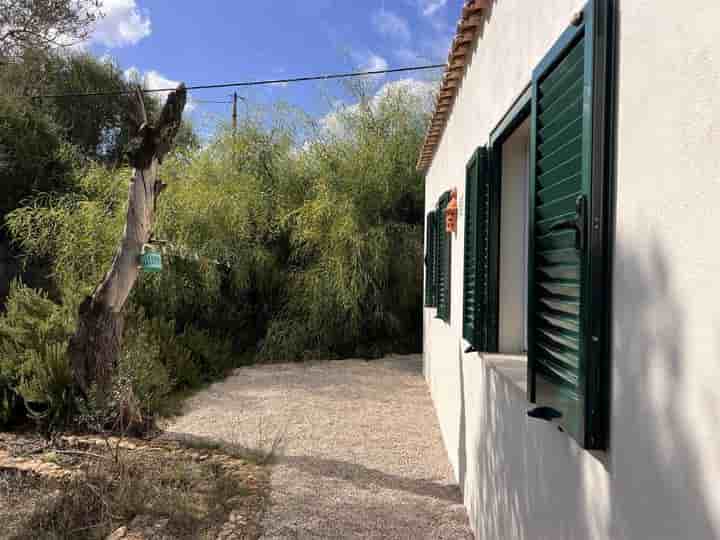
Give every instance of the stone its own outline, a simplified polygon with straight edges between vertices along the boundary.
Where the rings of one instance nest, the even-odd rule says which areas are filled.
[[[126,526],[124,526],[117,529],[110,535],[105,539],[108,540],[119,540],[124,539],[126,535],[128,530]]]

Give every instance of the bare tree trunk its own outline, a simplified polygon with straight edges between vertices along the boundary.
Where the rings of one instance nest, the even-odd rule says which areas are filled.
[[[158,177],[159,166],[168,151],[179,128],[186,99],[186,88],[181,84],[168,98],[157,123],[152,126],[148,124],[142,94],[139,89],[131,102],[131,115],[134,119],[136,135],[133,139],[128,154],[134,171],[129,190],[126,223],[122,239],[110,268],[91,296],[87,297],[80,306],[78,327],[68,346],[75,382],[86,396],[94,385],[98,401],[104,402],[111,388],[113,375],[121,349],[124,326],[124,307],[137,279],[139,271],[139,258],[143,245],[151,239],[158,196],[165,187]]]

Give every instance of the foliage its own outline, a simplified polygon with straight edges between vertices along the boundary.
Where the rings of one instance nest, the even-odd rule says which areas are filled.
[[[48,50],[65,47],[81,42],[88,37],[94,22],[103,15],[100,10],[103,3],[99,0],[0,0],[0,57],[13,58],[28,48]]]
[[[159,410],[164,400],[172,389],[172,382],[166,366],[161,362],[161,347],[160,336],[147,325],[138,324],[127,326],[124,338],[124,349],[119,364],[115,384],[118,388],[117,392],[121,397],[131,394],[136,401],[140,417],[151,415]]]
[[[225,373],[235,366],[235,357],[230,340],[213,334],[206,330],[200,330],[192,326],[187,326],[179,338],[180,343],[190,352],[194,364],[206,382],[227,374]]]
[[[66,343],[44,343],[39,351],[30,351],[29,360],[23,367],[25,374],[17,390],[18,394],[22,397],[31,416],[48,428],[67,426],[70,422],[75,412],[75,401],[73,391],[73,380],[68,357]]]
[[[29,102],[25,102],[5,96],[0,96],[0,178],[3,188],[0,194],[0,216],[16,207],[22,199],[35,191],[44,191],[55,190],[61,187],[67,174],[78,162],[71,146],[63,142],[60,131],[46,112],[33,108]]]
[[[63,181],[66,175],[80,166],[79,159],[84,158],[115,166],[127,163],[124,156],[131,134],[128,95],[99,96],[80,99],[62,97],[29,99],[29,96],[44,94],[58,95],[88,92],[120,92],[132,90],[134,84],[144,85],[142,80],[127,80],[124,73],[111,58],[98,59],[87,53],[60,54],[29,50],[24,52],[21,60],[4,66],[0,71],[0,176],[9,187],[0,200],[0,212],[15,208],[23,198],[37,191],[58,191],[66,187]],[[190,122],[184,122],[177,138],[177,146],[190,153],[199,148],[199,141]],[[160,112],[160,103],[153,94],[145,94],[145,108],[151,119]]]
[[[347,355],[363,349],[363,344],[387,341],[390,348],[395,348],[408,337],[413,341],[419,333],[421,276],[420,272],[423,195],[421,178],[415,170],[415,160],[422,136],[424,113],[418,97],[400,86],[372,99],[360,95],[360,105],[337,112],[335,131],[321,133],[298,159],[302,174],[308,181],[305,200],[285,217],[293,253],[289,264],[296,270],[288,276],[286,302],[280,315],[271,324],[263,351],[265,358],[313,356],[328,354]]]
[[[425,114],[420,97],[401,85],[370,98],[360,95],[358,105],[341,109],[320,125],[284,109],[275,117],[248,117],[235,132],[222,131],[202,149],[189,146],[167,157],[162,174],[169,187],[161,196],[154,235],[163,241],[165,269],[161,274],[142,274],[128,305],[124,346],[109,410],[93,410],[92,399],[79,412],[87,425],[145,428],[173,391],[196,387],[218,377],[257,354],[266,360],[295,360],[359,355],[372,358],[390,351],[409,352],[419,349],[421,324],[423,185],[414,163],[422,138]],[[59,290],[58,305],[35,291],[16,286],[11,297],[12,319],[0,319],[0,347],[7,348],[8,338],[35,324],[34,316],[57,332],[51,336],[30,334],[32,352],[21,358],[4,354],[0,364],[0,400],[8,412],[21,395],[48,418],[62,418],[69,410],[55,383],[65,375],[59,365],[79,301],[97,285],[111,262],[125,219],[130,170],[77,160],[64,179],[64,193],[37,193],[6,217],[7,228],[29,259],[48,258]]]
[[[44,292],[28,288],[17,282],[13,282],[5,313],[0,316],[0,425],[12,421],[21,411],[22,402],[28,402],[37,414],[46,417],[49,422],[59,421],[67,416],[70,406],[67,392],[69,381],[69,367],[65,353],[65,347],[75,323],[73,313],[68,306],[61,306],[51,301]],[[33,402],[40,407],[32,407]]]
[[[79,149],[85,156],[113,164],[123,162],[123,154],[130,138],[129,98],[125,94],[78,99],[58,97],[38,101],[62,131],[65,139]],[[131,90],[133,84],[126,80],[124,73],[111,58],[98,59],[87,53],[76,53],[69,55],[49,55],[44,59],[42,67],[43,79],[42,94],[69,94],[89,92],[114,92]],[[159,101],[150,95],[145,95],[145,106],[150,118],[159,113],[160,107]],[[38,86],[32,85],[31,93],[36,94]]]
[[[369,99],[360,96],[359,105],[337,111],[332,126],[308,123],[305,118],[284,110],[275,117],[246,118],[235,133],[223,130],[203,151],[179,152],[165,160],[163,175],[170,188],[162,194],[154,235],[164,241],[166,268],[160,275],[142,275],[131,301],[142,306],[157,335],[176,337],[177,346],[191,353],[178,355],[180,365],[164,364],[173,379],[189,386],[218,376],[238,363],[238,356],[249,350],[259,350],[263,359],[280,360],[356,355],[377,356],[388,350],[411,351],[419,347],[421,305],[423,193],[421,177],[415,170],[415,160],[422,137],[425,115],[421,98],[402,85]],[[67,297],[90,293],[109,264],[123,224],[129,171],[92,166],[72,179],[69,195],[36,197],[8,216],[8,227],[28,254],[53,258],[55,277]]]
[[[419,345],[423,198],[423,185],[414,165],[426,117],[422,97],[399,85],[373,97],[358,96],[360,105],[341,110],[323,125],[313,125],[284,109],[277,117],[250,117],[240,124],[237,133],[223,132],[190,161],[174,159],[165,164],[165,175],[172,187],[165,193],[158,218],[158,232],[185,256],[194,255],[203,275],[194,277],[183,262],[155,281],[151,295],[146,282],[140,286],[143,305],[161,294],[175,316],[185,322],[202,320],[201,326],[216,328],[223,323],[212,316],[211,311],[229,313],[228,306],[240,306],[225,329],[254,336],[264,358],[281,360],[348,355],[367,351],[367,343],[378,343],[382,349],[416,350]],[[182,287],[172,286],[182,266]]]
[[[41,194],[27,201],[26,205],[10,213],[6,219],[8,229],[24,252],[33,257],[50,257],[53,261],[53,275],[61,290],[65,292],[66,300],[79,300],[90,292],[100,280],[111,260],[123,227],[129,181],[132,173],[127,169],[109,170],[100,166],[91,166],[85,174],[80,174],[70,180],[71,192],[65,195]]]

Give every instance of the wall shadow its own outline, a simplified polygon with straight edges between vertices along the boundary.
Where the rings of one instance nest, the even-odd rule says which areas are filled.
[[[528,406],[519,390],[491,368],[485,367],[481,390],[481,418],[467,418],[464,422],[475,422],[475,440],[469,442],[472,493],[465,493],[477,537],[489,540],[565,540],[590,539],[644,540],[711,539],[720,537],[717,518],[720,512],[706,477],[708,469],[720,456],[720,436],[708,430],[716,421],[720,398],[717,392],[697,387],[697,378],[685,354],[688,337],[685,312],[674,285],[680,277],[672,274],[670,260],[659,239],[643,243],[650,246],[649,251],[639,251],[619,241],[615,258],[616,309],[614,316],[612,419],[612,436],[609,469],[554,425],[530,419],[525,415]],[[689,415],[688,404],[701,402],[701,410]],[[711,353],[708,349],[707,363],[716,371]],[[715,343],[707,344],[720,351],[720,332]]]
[[[359,488],[370,490],[380,488],[402,491],[423,497],[428,497],[456,504],[462,504],[462,495],[457,485],[440,483],[427,479],[414,478],[389,473],[352,462],[310,455],[293,455],[278,453],[272,459],[272,464],[281,464],[301,471],[312,476],[332,478],[348,481]],[[180,443],[191,448],[215,450],[221,450],[242,458],[255,459],[263,456],[263,449],[255,448],[235,443],[226,443],[212,437],[200,436],[174,432],[166,432],[162,438]]]

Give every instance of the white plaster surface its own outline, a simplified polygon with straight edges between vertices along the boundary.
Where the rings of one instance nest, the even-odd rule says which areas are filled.
[[[527,418],[528,405],[516,385],[477,354],[464,354],[461,324],[463,249],[452,250],[452,324],[433,318],[435,310],[425,309],[424,368],[440,421],[443,438],[478,538],[485,540],[700,540],[720,538],[720,252],[717,238],[720,222],[720,2],[689,0],[682,4],[668,0],[620,0],[620,33],[616,245],[614,256],[611,449],[599,459],[552,425]],[[426,193],[428,209],[443,191],[456,186],[463,198],[465,164],[477,146],[486,143],[491,130],[528,82],[532,71],[583,3],[575,0],[496,0],[478,43],[437,154],[427,174]],[[463,245],[463,223],[460,219],[455,245]]]

